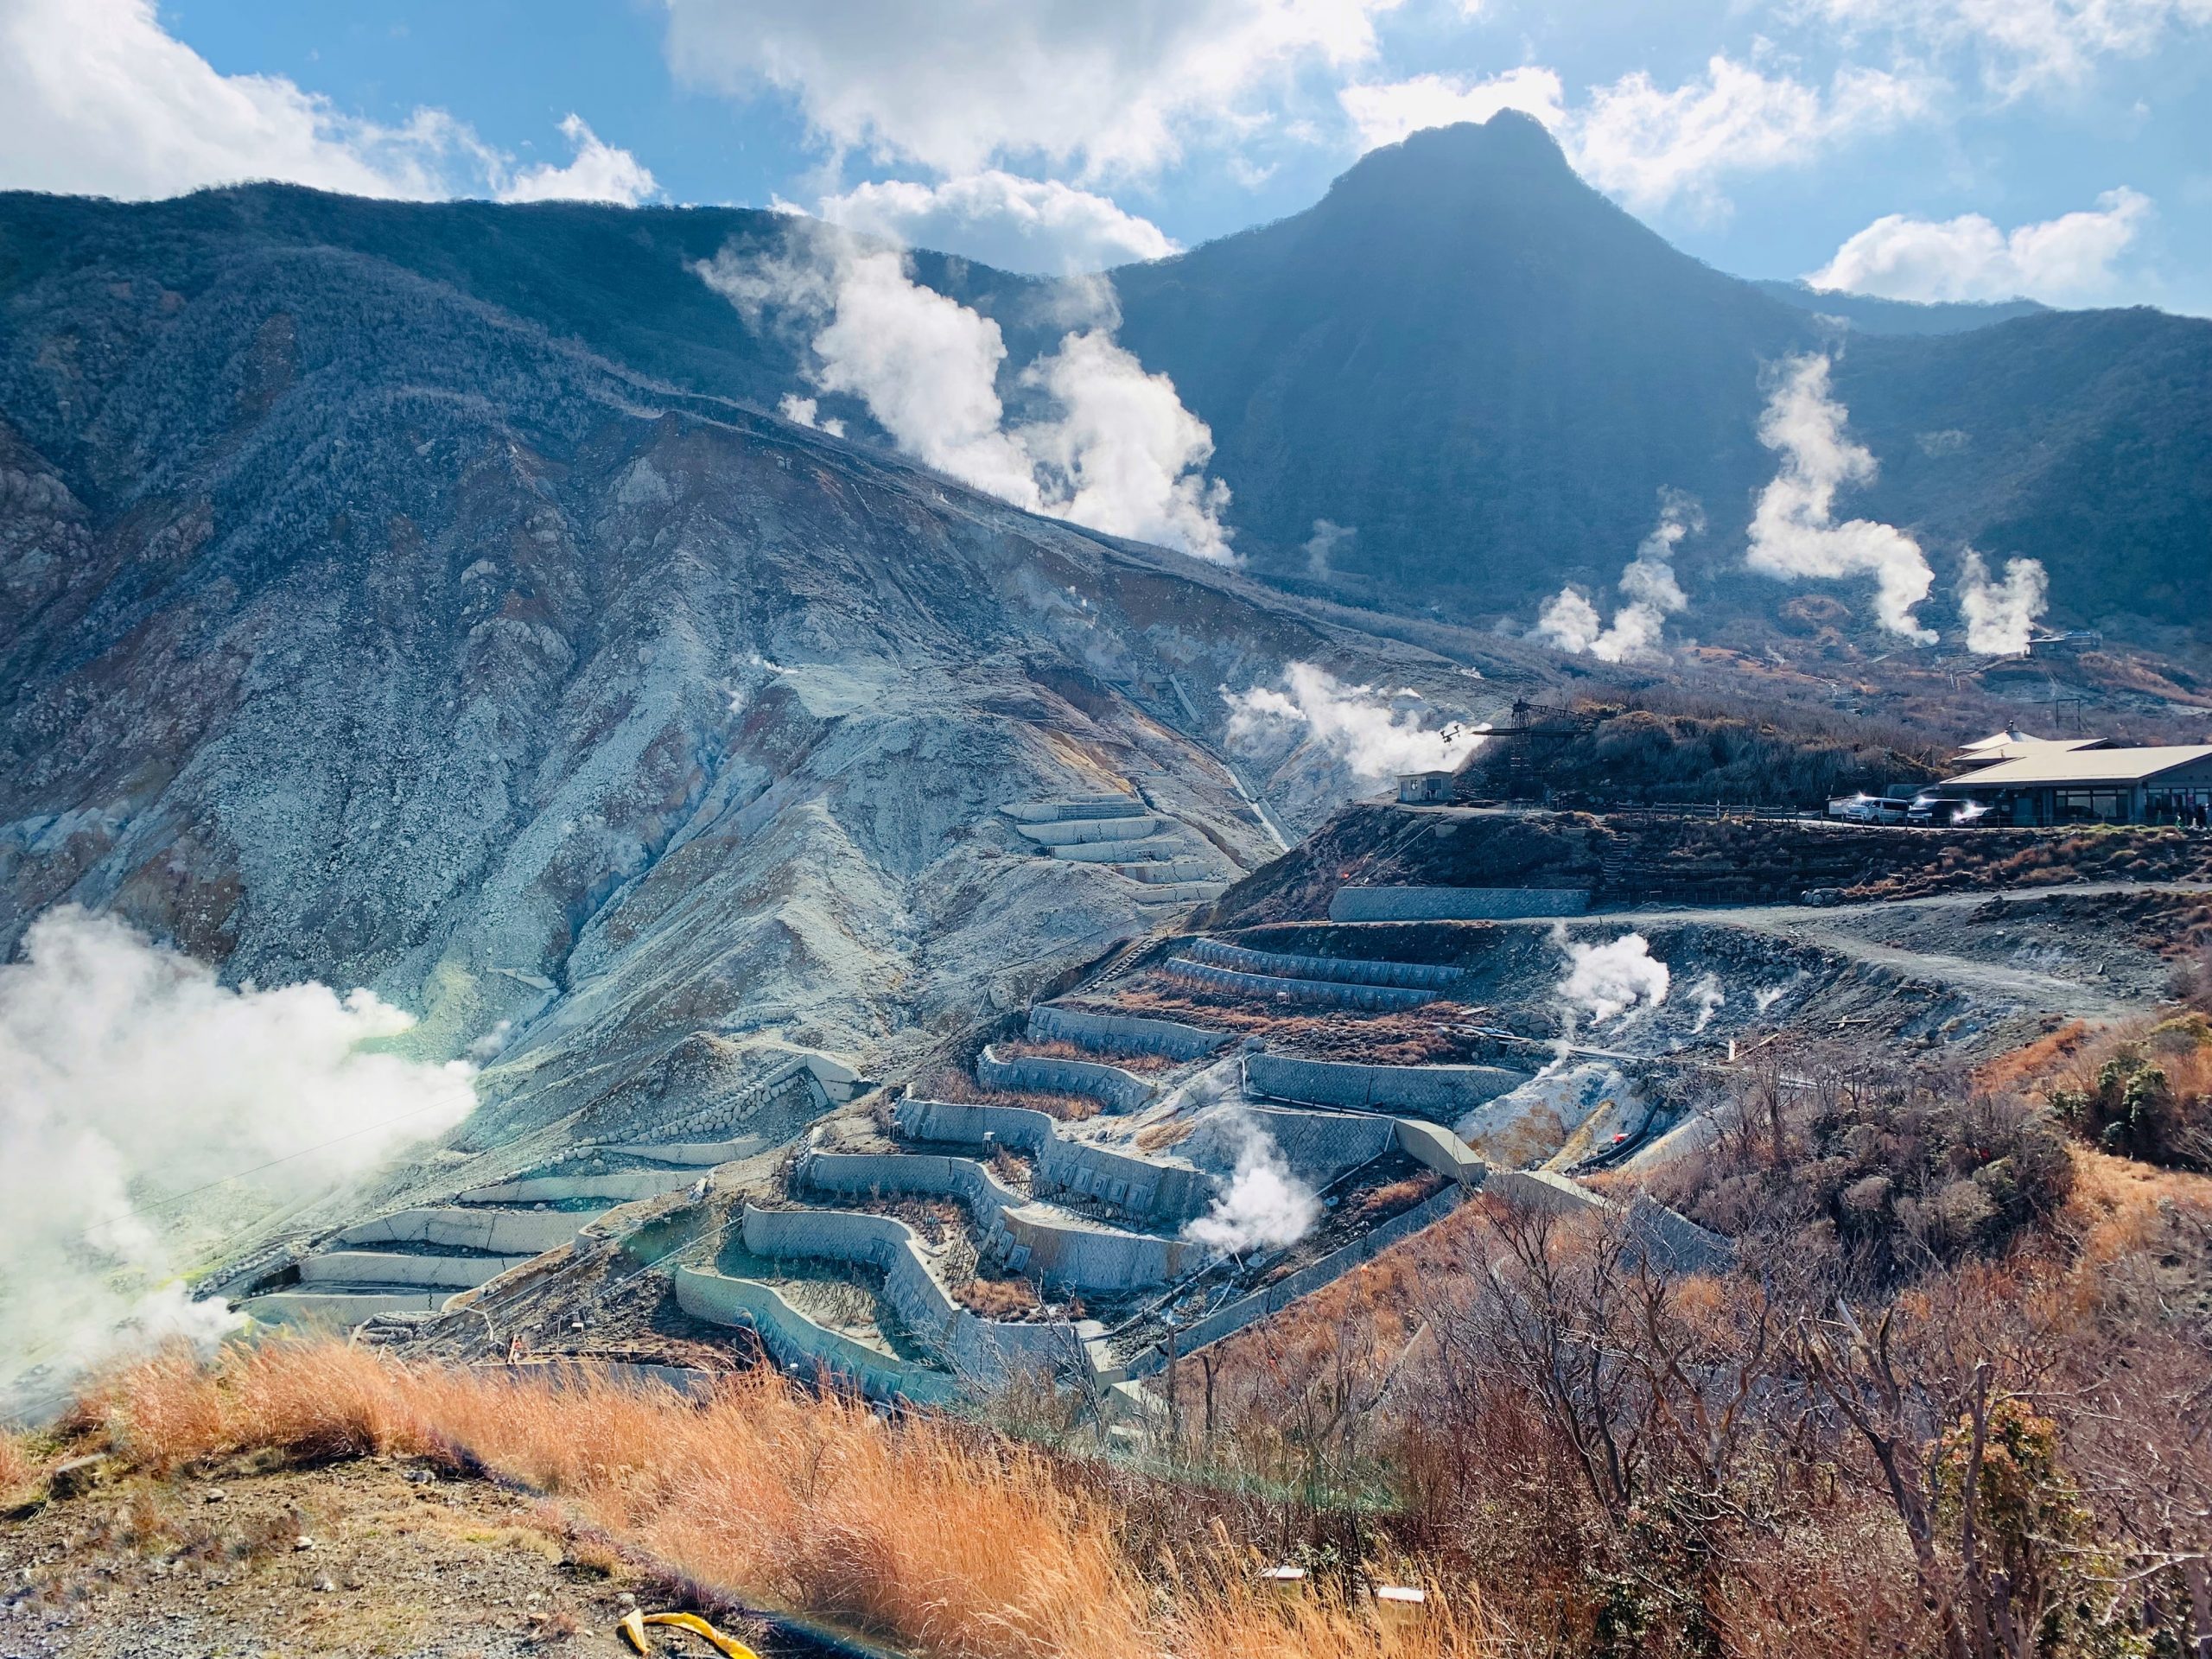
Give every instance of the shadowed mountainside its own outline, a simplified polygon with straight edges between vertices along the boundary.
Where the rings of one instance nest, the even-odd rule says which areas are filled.
[[[996,809],[1023,799],[1135,791],[1221,880],[1263,861],[1277,844],[1215,752],[1228,710],[1214,688],[1271,680],[1292,658],[1434,690],[1454,713],[1494,699],[1452,660],[1192,561],[1032,518],[864,449],[648,380],[488,303],[363,252],[238,239],[220,226],[143,242],[137,257],[15,262],[0,355],[0,938],[64,899],[113,909],[245,979],[364,983],[425,1015],[419,1042],[434,1053],[507,1045],[494,1079],[558,1102],[567,1082],[597,1093],[702,1029],[880,1055],[1148,922],[1146,887],[1107,866],[1044,858]]]

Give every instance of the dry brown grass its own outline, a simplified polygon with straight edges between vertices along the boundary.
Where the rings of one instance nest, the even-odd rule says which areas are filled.
[[[1027,1056],[1064,1059],[1111,1065],[1137,1074],[1153,1075],[1172,1071],[1176,1062],[1165,1057],[1141,1053],[1103,1054],[1065,1040],[1007,1039],[994,1044],[994,1052],[1003,1058]]]
[[[1416,1659],[1497,1651],[1478,1607],[1440,1605],[1419,1630],[1385,1638],[1363,1608],[1318,1590],[1304,1602],[1277,1605],[1250,1589],[1250,1563],[1219,1541],[1168,1573],[1128,1559],[1110,1501],[1065,1487],[1042,1454],[922,1415],[889,1423],[861,1403],[808,1396],[767,1373],[745,1374],[702,1406],[580,1378],[561,1391],[497,1373],[411,1364],[336,1344],[277,1342],[228,1352],[212,1367],[173,1353],[118,1372],[87,1390],[70,1426],[150,1473],[257,1451],[308,1460],[385,1453],[435,1456],[459,1468],[480,1465],[566,1502],[585,1522],[682,1575],[733,1596],[829,1618],[928,1655],[993,1659],[1086,1658],[1163,1650],[1198,1659],[1381,1650]]]
[[[996,1280],[976,1278],[953,1287],[950,1294],[968,1310],[982,1317],[999,1320],[1020,1319],[1036,1311],[1042,1305],[1037,1291],[1028,1281],[1021,1280]]]
[[[1021,1107],[1041,1111],[1060,1122],[1083,1122],[1101,1114],[1103,1103],[1090,1096],[990,1089],[981,1084],[963,1070],[946,1065],[926,1074],[915,1086],[915,1093],[924,1097],[969,1103]]]
[[[2085,1023],[2076,1020],[2022,1047],[1999,1056],[1983,1065],[1973,1074],[1975,1085],[1992,1093],[2031,1089],[2044,1084],[2060,1073],[2092,1039],[2092,1029]]]
[[[16,1503],[38,1477],[40,1466],[22,1437],[0,1428],[0,1508]]]

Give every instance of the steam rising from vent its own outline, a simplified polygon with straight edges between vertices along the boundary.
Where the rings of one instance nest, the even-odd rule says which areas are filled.
[[[1312,534],[1302,548],[1307,561],[1308,575],[1316,581],[1325,581],[1333,574],[1332,559],[1338,549],[1355,540],[1357,535],[1357,527],[1340,524],[1325,518],[1313,519]]]
[[[812,220],[788,220],[785,254],[743,257],[729,248],[692,269],[758,327],[772,307],[785,309],[811,329],[810,377],[821,391],[857,396],[902,452],[974,487],[1022,507],[1116,534],[1165,544],[1218,563],[1235,563],[1222,518],[1230,499],[1226,484],[1204,477],[1213,448],[1210,429],[1185,408],[1167,376],[1150,373],[1112,338],[1119,319],[1103,280],[1086,290],[1087,319],[1020,372],[1019,384],[1044,392],[1060,412],[1053,418],[1008,427],[997,383],[1007,353],[1000,324],[913,281],[908,256]],[[786,398],[786,416],[832,430],[810,398]]]
[[[474,1105],[471,1066],[422,1065],[375,1047],[412,1026],[412,1017],[360,989],[342,997],[320,983],[232,991],[207,967],[149,942],[121,923],[69,906],[47,915],[27,932],[21,963],[0,968],[0,1389],[26,1402],[103,1357],[179,1336],[208,1343],[238,1322],[220,1302],[193,1301],[180,1274],[219,1255],[237,1229],[372,1166],[396,1145],[457,1123]]]
[[[1700,503],[1684,493],[1662,489],[1660,522],[1638,546],[1635,558],[1624,569],[1618,587],[1626,601],[1606,627],[1592,601],[1576,587],[1567,586],[1545,607],[1534,635],[1572,654],[1588,654],[1608,663],[1644,661],[1660,656],[1666,618],[1688,609],[1688,600],[1679,584],[1671,561],[1675,549],[1687,535],[1702,532],[1706,520]]]
[[[1314,664],[1294,660],[1284,670],[1282,691],[1258,685],[1239,693],[1219,688],[1231,711],[1225,734],[1231,749],[1246,750],[1294,732],[1344,765],[1363,785],[1371,786],[1404,773],[1454,769],[1486,739],[1455,722],[1433,730],[1422,725],[1422,708],[1417,695],[1403,691],[1394,699],[1389,692],[1366,685],[1346,686]]]
[[[1234,1167],[1227,1186],[1215,1199],[1210,1211],[1187,1224],[1184,1236],[1207,1248],[1233,1254],[1286,1248],[1305,1237],[1319,1221],[1322,1208],[1316,1194],[1291,1172],[1274,1141],[1247,1116],[1240,1116],[1235,1126],[1239,1137]]]
[[[1634,931],[1604,944],[1570,943],[1562,928],[1554,934],[1568,957],[1568,971],[1556,987],[1556,996],[1567,1010],[1570,1027],[1577,1014],[1586,1014],[1593,1024],[1603,1025],[1641,1006],[1654,1008],[1667,1001],[1671,979],[1669,965],[1651,956],[1648,939]]]
[[[1938,635],[1919,625],[1913,610],[1933,588],[1933,572],[1916,540],[1893,526],[1866,519],[1834,523],[1834,499],[1842,485],[1870,483],[1878,469],[1873,454],[1845,435],[1847,410],[1830,396],[1830,359],[1813,353],[1787,360],[1758,427],[1761,442],[1781,456],[1777,474],[1759,493],[1751,528],[1746,566],[1781,579],[1836,579],[1870,575],[1877,580],[1876,613],[1884,629],[1919,644],[1933,644]]]
[[[1959,593],[1960,611],[1966,623],[1968,650],[1988,655],[2018,655],[2026,652],[2035,623],[2048,605],[2049,586],[2047,573],[2040,561],[2018,557],[2006,562],[2003,581],[1993,581],[1982,556],[1970,547],[1962,555]]]
[[[1726,997],[1717,975],[1708,972],[1700,977],[1690,988],[1688,994],[1697,1011],[1692,1034],[1701,1034],[1721,1007],[1726,1005]]]

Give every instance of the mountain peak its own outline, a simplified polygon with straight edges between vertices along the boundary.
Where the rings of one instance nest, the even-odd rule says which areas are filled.
[[[1581,184],[1555,139],[1540,122],[1522,111],[1504,109],[1481,124],[1468,122],[1419,130],[1395,143],[1369,152],[1336,181],[1330,194],[1462,188],[1477,180],[1495,180],[1522,188],[1548,181],[1567,185]]]

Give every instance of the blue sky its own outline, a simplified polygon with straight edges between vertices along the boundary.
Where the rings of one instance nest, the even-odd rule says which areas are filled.
[[[2212,314],[2212,0],[482,0],[321,6],[265,0],[0,0],[0,185],[152,197],[242,176],[276,176],[378,194],[791,204],[869,228],[1033,270],[1080,269],[1189,245],[1304,207],[1365,148],[1421,125],[1511,105],[1547,121],[1586,176],[1680,245],[1726,270],[1911,298],[1994,298],[2021,291],[2059,304],[2146,303]]]

